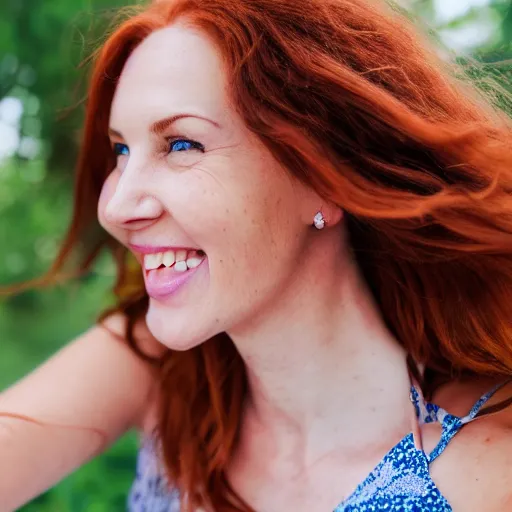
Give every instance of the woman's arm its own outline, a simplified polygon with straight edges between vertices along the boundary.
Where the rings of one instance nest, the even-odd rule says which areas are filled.
[[[142,426],[151,400],[154,379],[150,366],[135,355],[122,339],[124,319],[119,316],[107,319],[104,326],[95,326],[65,347],[40,367],[19,382],[0,394],[0,512],[12,511],[53,485],[73,470],[98,453],[132,426]],[[144,337],[142,348],[155,354],[161,353],[164,349],[148,335]],[[33,419],[35,423],[22,417]]]

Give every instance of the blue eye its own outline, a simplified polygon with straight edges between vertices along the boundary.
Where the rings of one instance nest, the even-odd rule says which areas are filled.
[[[127,145],[120,143],[116,143],[113,145],[113,149],[116,156],[121,156],[121,155],[125,156],[129,155],[129,149]]]
[[[204,151],[204,147],[200,143],[185,139],[176,139],[169,142],[169,153],[173,152],[186,151],[190,150],[195,149],[202,151]]]

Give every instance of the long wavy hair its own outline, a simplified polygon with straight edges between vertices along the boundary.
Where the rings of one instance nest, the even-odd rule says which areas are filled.
[[[119,21],[96,56],[88,96],[86,119],[76,181],[74,213],[67,237],[51,273],[58,274],[79,244],[88,249],[83,265],[88,267],[103,245],[109,245],[117,262],[117,311],[123,311],[129,320],[126,338],[142,358],[132,327],[145,316],[148,301],[139,272],[127,251],[104,233],[98,237],[96,207],[102,185],[115,165],[107,134],[109,111],[118,80],[128,56],[150,33],[181,20],[207,34],[222,56],[233,104],[244,121],[289,172],[343,209],[352,249],[387,326],[409,353],[411,370],[420,378],[417,365],[425,369],[421,383],[427,396],[438,383],[466,374],[508,377],[512,374],[512,131],[510,120],[487,103],[461,77],[460,71],[445,62],[430,49],[409,19],[397,10],[371,0],[158,0]],[[168,350],[162,358],[154,360],[160,388],[157,434],[169,480],[181,490],[183,509],[203,507],[225,512],[251,510],[230,487],[225,473],[237,442],[247,384],[243,362],[227,335],[221,334],[184,353]]]

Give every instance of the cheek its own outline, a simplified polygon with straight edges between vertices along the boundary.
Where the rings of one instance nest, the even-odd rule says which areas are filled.
[[[204,243],[203,247],[216,261],[211,263],[224,275],[228,274],[230,280],[237,282],[237,276],[240,271],[245,275],[260,276],[268,271],[272,272],[276,263],[282,260],[290,244],[289,237],[296,227],[290,217],[296,217],[297,205],[282,199],[289,192],[276,180],[272,180],[272,186],[263,180],[252,184],[250,188],[245,186],[222,187],[218,189],[206,188],[195,201],[189,203],[199,206],[200,214],[190,215],[189,220],[200,217],[197,222],[187,223],[192,233],[197,227],[197,239]]]

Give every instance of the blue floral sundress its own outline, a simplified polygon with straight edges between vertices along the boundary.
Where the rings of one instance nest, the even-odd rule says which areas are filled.
[[[464,425],[474,420],[484,404],[505,384],[501,384],[480,398],[467,416],[459,417],[450,414],[438,406],[425,401],[416,387],[412,385],[410,396],[420,425],[437,422],[443,427],[439,444],[428,454],[416,447],[412,432],[407,435],[387,453],[375,468],[350,496],[336,507],[333,512],[452,512],[452,508],[436,486],[430,476],[429,465],[441,455],[451,440]],[[128,512],[180,512],[179,492],[168,484],[152,442],[143,442],[138,458],[136,478],[128,498]]]

